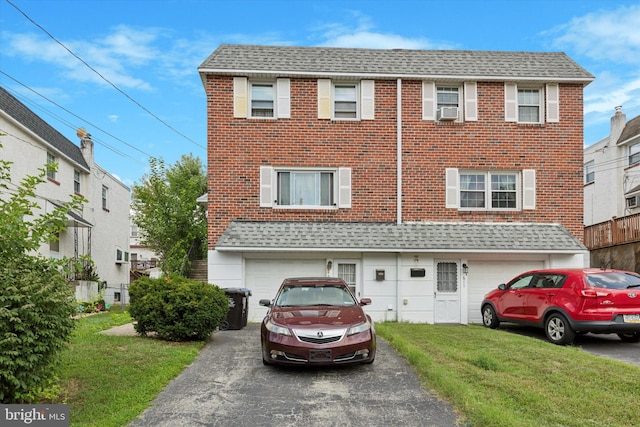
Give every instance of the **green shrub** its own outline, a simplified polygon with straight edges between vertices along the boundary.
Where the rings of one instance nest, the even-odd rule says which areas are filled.
[[[7,262],[0,262],[0,400],[4,403],[28,402],[38,398],[37,391],[47,388],[55,377],[55,366],[59,359],[59,353],[69,338],[74,327],[74,321],[70,318],[76,312],[76,306],[73,300],[73,290],[69,287],[55,262],[39,257],[24,255]]]
[[[129,288],[130,303],[129,312],[135,323],[135,328],[138,333],[145,335],[150,332],[155,332],[161,338],[173,341],[198,340],[205,340],[226,318],[228,311],[228,298],[224,292],[216,286],[202,282],[193,281],[178,275],[174,274],[156,279],[145,277],[141,278],[133,282]]]

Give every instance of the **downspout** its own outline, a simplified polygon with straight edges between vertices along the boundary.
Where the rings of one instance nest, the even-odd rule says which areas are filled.
[[[397,194],[397,223],[399,226],[402,222],[402,79],[398,77],[397,82],[397,129],[396,133],[397,139]],[[400,322],[402,318],[401,313],[401,309],[402,305],[400,289],[400,274],[402,261],[400,253],[396,253],[396,321]]]
[[[402,223],[402,87],[401,89],[402,81],[400,77],[397,80],[397,150],[397,225]]]

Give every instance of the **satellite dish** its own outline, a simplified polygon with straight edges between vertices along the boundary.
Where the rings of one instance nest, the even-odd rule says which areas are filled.
[[[87,134],[87,132],[85,128],[83,127],[79,127],[76,132],[76,134],[80,139],[84,138]]]

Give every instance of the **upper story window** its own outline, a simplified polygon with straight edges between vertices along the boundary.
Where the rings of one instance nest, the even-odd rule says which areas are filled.
[[[251,83],[251,117],[274,117],[274,85],[267,83]]]
[[[594,161],[591,161],[584,165],[584,176],[585,184],[589,184],[594,182],[595,178]]]
[[[233,112],[235,118],[274,118],[279,119],[290,118],[290,79],[284,78],[279,78],[272,82],[250,82],[248,78],[244,77],[233,77],[233,84],[234,91],[233,96]]]
[[[108,187],[107,187],[103,185],[102,188],[102,209],[108,211]]]
[[[454,120],[458,119],[460,104],[460,87],[443,87],[437,86],[437,116],[438,120]]]
[[[276,168],[263,165],[260,169],[260,207],[313,208],[321,209],[334,208],[351,208],[351,168]]]
[[[535,170],[511,171],[468,171],[451,168],[446,170],[446,207],[464,210],[504,210],[535,209]]]
[[[543,87],[521,87],[514,83],[505,83],[505,121],[509,122],[526,123],[534,123],[532,124],[559,122],[559,84],[551,83]]]
[[[358,119],[358,86],[355,84],[336,84],[333,86],[334,112],[333,117],[337,119]]]
[[[518,88],[518,121],[526,123],[540,123],[541,111],[541,98],[539,89],[522,89]]]
[[[81,190],[81,175],[79,171],[78,170],[74,170],[74,192],[78,194],[80,194]]]
[[[634,165],[640,163],[640,143],[636,143],[638,144],[631,145],[629,148],[629,166]]]
[[[48,152],[47,153],[47,167],[48,165],[47,172],[47,177],[53,180],[57,179],[56,178],[56,174],[54,170],[49,168],[50,167],[54,166],[56,162],[56,158],[52,153]]]
[[[441,84],[431,81],[422,81],[422,120],[445,121],[454,121],[458,122],[467,121],[478,121],[477,94],[477,82],[471,81],[459,85]]]
[[[373,120],[375,111],[374,100],[375,85],[373,80],[362,80],[358,82],[334,82],[329,79],[317,79],[318,101],[318,119],[347,120]]]

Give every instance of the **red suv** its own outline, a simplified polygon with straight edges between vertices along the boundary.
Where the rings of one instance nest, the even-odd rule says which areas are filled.
[[[576,333],[616,333],[624,342],[640,342],[640,275],[629,271],[594,269],[546,269],[526,272],[516,277],[506,284],[502,284],[486,295],[481,305],[482,318],[484,326],[496,329],[501,322],[516,323],[544,328],[548,340],[553,343],[563,345],[573,342]]]

